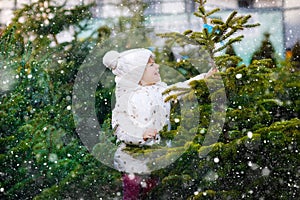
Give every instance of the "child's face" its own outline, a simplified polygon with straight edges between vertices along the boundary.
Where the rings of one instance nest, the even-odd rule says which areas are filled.
[[[155,63],[154,59],[151,57],[150,57],[141,80],[141,84],[144,85],[149,85],[154,84],[162,80],[161,79],[159,72],[159,65]]]

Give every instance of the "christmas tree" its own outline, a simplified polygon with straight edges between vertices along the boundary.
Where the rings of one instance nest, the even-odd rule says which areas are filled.
[[[56,7],[49,1],[39,1],[16,11],[15,21],[6,28],[0,38],[1,78],[0,122],[1,148],[1,174],[0,193],[1,199],[75,199],[79,195],[83,198],[106,198],[112,195],[116,196],[119,186],[118,179],[120,175],[95,159],[83,145],[75,130],[72,112],[72,85],[77,68],[83,60],[88,51],[84,50],[87,43],[92,46],[96,43],[88,39],[84,41],[79,41],[75,38],[71,42],[57,44],[54,36],[68,26],[82,25],[80,21],[91,15],[85,10],[90,6],[79,6],[73,10],[69,10],[62,6]],[[43,19],[35,18],[35,13],[45,16],[42,12],[53,11],[54,17],[48,27],[38,26]],[[37,34],[41,36],[33,39],[28,36]],[[115,190],[106,191],[109,186],[116,189]],[[23,25],[21,20],[22,16],[26,18]],[[55,24],[63,21],[65,26]],[[48,46],[53,41],[55,46]],[[49,11],[44,7],[48,5]],[[71,48],[61,48],[67,46]]]
[[[272,44],[270,40],[270,35],[269,33],[265,33],[264,36],[264,38],[262,42],[260,47],[259,47],[257,51],[255,51],[252,57],[251,62],[254,60],[271,59],[273,63],[274,67],[276,64],[276,60],[275,49]]]
[[[300,66],[300,43],[298,40],[294,46],[293,45],[292,51],[292,55],[291,59],[292,65],[296,67],[296,70],[297,68],[299,72]]]
[[[204,1],[197,0],[199,8],[195,15],[206,24],[200,32],[189,30],[183,33],[168,33],[160,35],[169,39],[162,52],[156,50],[157,60],[162,59],[161,64],[170,65],[186,78],[196,75],[200,68],[216,67],[221,71],[217,75],[218,80],[211,79],[194,81],[190,84],[190,89],[184,91],[185,97],[173,106],[170,131],[162,130],[161,135],[163,140],[172,140],[172,147],[152,147],[164,149],[163,156],[156,163],[171,159],[184,149],[183,153],[166,167],[153,171],[153,175],[159,176],[162,183],[151,192],[148,199],[296,199],[299,195],[299,151],[300,137],[299,126],[300,100],[299,70],[289,70],[289,66],[275,67],[271,59],[255,60],[248,66],[239,64],[242,59],[233,54],[223,52],[233,44],[244,37],[234,35],[240,30],[257,26],[248,24],[249,16],[238,16],[237,12],[231,13],[225,21],[211,17],[218,10],[206,11]],[[1,145],[0,164],[1,171],[0,194],[1,199],[119,199],[122,194],[120,173],[99,162],[85,147],[76,132],[72,112],[72,90],[77,70],[86,57],[91,47],[95,47],[97,43],[106,44],[105,40],[109,34],[109,28],[100,29],[100,37],[94,40],[90,37],[82,41],[75,37],[71,42],[57,43],[55,37],[62,30],[61,26],[56,27],[55,23],[75,26],[79,29],[87,28],[85,24],[91,15],[83,6],[70,11],[63,7],[57,7],[57,16],[46,27],[42,19],[35,22],[34,13],[44,16],[43,9],[55,10],[50,1],[37,1],[42,5],[26,6],[27,11],[17,11],[16,20],[0,35],[0,90],[0,141]],[[107,89],[100,84],[96,93],[96,107],[98,119],[103,125],[101,130],[107,134],[107,138],[99,138],[99,143],[102,139],[114,141],[110,124],[110,116],[111,88]],[[146,35],[141,35],[137,34],[142,40],[137,44],[135,38],[112,42],[124,45],[119,50],[129,44],[131,48],[150,43]],[[184,55],[177,60],[172,51],[173,45],[184,47],[190,45],[194,47],[188,51],[183,51]],[[218,130],[218,140],[210,144],[204,143],[213,130]],[[227,99],[225,108],[219,108],[215,101],[225,93]],[[210,121],[214,113],[216,122],[224,122],[222,129]],[[219,90],[210,90],[212,86],[218,87],[220,82],[225,86]],[[173,73],[165,73],[165,78],[176,79]],[[42,35],[31,40],[29,34]],[[298,53],[294,53],[292,62],[296,62]],[[26,16],[28,20],[22,21],[20,16]],[[226,114],[217,111],[226,108]],[[150,148],[141,150],[152,153]],[[138,18],[141,23],[138,27],[143,25],[142,18]],[[199,66],[199,59],[204,65]],[[189,101],[196,96],[196,101]],[[181,109],[184,104],[186,109]]]
[[[255,60],[248,66],[236,64],[233,68],[227,61],[235,60],[237,56],[232,57],[228,54],[215,55],[222,50],[243,38],[241,36],[230,38],[237,30],[254,26],[245,24],[250,16],[234,18],[237,13],[233,12],[224,22],[219,19],[210,21],[214,25],[205,26],[201,33],[188,30],[184,34],[176,33],[161,34],[161,36],[169,38],[181,45],[190,44],[204,46],[215,63],[211,66],[216,66],[221,70],[220,75],[223,80],[227,99],[227,103],[225,123],[221,131],[218,141],[208,145],[203,143],[208,136],[212,117],[212,98],[222,95],[222,91],[211,92],[208,87],[209,82],[214,80],[202,80],[191,82],[192,91],[185,91],[188,99],[191,94],[196,94],[199,102],[198,109],[201,114],[198,127],[185,127],[179,126],[173,134],[174,138],[195,134],[194,140],[185,144],[188,148],[183,155],[167,168],[153,172],[162,178],[162,184],[153,191],[150,198],[169,199],[235,199],[246,198],[250,199],[269,198],[295,198],[299,193],[298,189],[290,185],[297,184],[297,170],[293,166],[299,165],[299,156],[295,154],[299,149],[299,106],[299,83],[295,80],[299,79],[299,73],[292,73],[286,68],[274,68],[274,63],[271,59]],[[207,17],[219,10],[206,11],[204,5],[206,1],[197,1],[200,6],[196,14],[206,24]],[[217,44],[223,40],[222,47]],[[180,88],[172,88],[176,91],[180,91]],[[173,95],[170,99],[178,97]],[[228,32],[229,27],[234,27]],[[168,135],[168,131],[162,135]],[[286,171],[293,171],[291,174]]]

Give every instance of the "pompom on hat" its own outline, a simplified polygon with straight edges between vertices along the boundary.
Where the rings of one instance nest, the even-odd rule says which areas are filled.
[[[103,64],[108,68],[112,70],[114,70],[116,68],[118,57],[119,59],[120,53],[116,51],[110,51],[106,53],[103,58]]]
[[[124,51],[120,53],[118,52],[113,50],[106,53],[103,58],[103,64],[113,72],[116,76],[116,81],[117,83],[121,81],[122,80],[126,82],[131,82],[131,84],[138,85],[138,84],[141,79],[144,72],[146,66],[149,60],[150,56],[154,56],[154,55],[150,50],[142,48],[138,48],[136,49],[132,49]]]

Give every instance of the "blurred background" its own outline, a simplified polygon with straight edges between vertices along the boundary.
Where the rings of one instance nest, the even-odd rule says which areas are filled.
[[[208,0],[207,6],[213,8],[218,7],[222,9],[225,14],[233,10],[237,10],[241,13],[251,14],[254,21],[258,21],[266,27],[259,32],[264,32],[266,29],[277,34],[273,40],[279,43],[274,46],[289,48],[293,46],[300,37],[300,1],[296,0],[225,0],[221,1],[215,0]],[[193,13],[196,9],[194,0],[145,0],[143,1],[149,4],[145,11],[148,21],[147,20],[148,25],[153,26],[159,29],[163,29],[181,31],[191,28],[201,28],[201,25],[197,24],[193,19]],[[121,16],[127,15],[130,13],[120,5],[121,0],[71,0],[66,2],[65,7],[74,7],[75,5],[87,3],[95,2],[93,9],[94,24],[96,29],[98,25],[102,25],[106,23],[108,19],[115,18]],[[3,27],[9,24],[13,16],[14,9],[22,8],[23,4],[30,4],[38,0],[0,0],[0,26]],[[63,1],[56,1],[60,4]]]

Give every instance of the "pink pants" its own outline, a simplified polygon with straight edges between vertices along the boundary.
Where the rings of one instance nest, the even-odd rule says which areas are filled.
[[[156,178],[151,178],[149,177],[145,178],[141,176],[134,174],[123,174],[122,178],[123,186],[123,200],[139,200],[144,199],[147,195],[147,193],[151,191],[158,183],[158,179]]]

